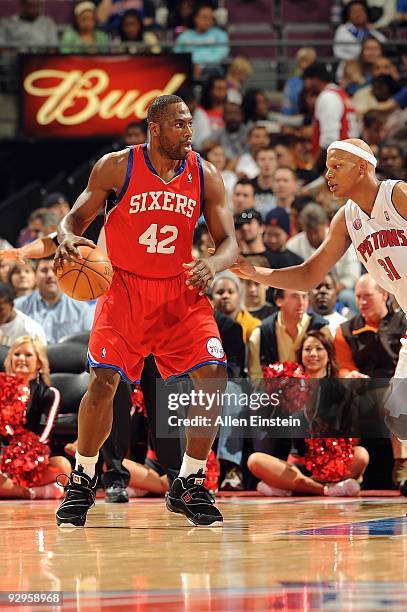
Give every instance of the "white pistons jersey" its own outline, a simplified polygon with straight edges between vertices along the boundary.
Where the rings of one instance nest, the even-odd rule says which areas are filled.
[[[398,303],[403,310],[407,313],[407,221],[396,210],[392,202],[392,194],[395,184],[400,181],[392,180],[386,180],[381,183],[370,217],[354,201],[348,200],[345,205],[345,218],[348,232],[356,251],[358,257],[367,271],[376,281],[384,289],[395,296]]]

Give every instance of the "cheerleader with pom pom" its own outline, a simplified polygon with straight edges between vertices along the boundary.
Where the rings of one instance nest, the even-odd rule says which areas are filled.
[[[7,355],[4,364],[6,373],[0,381],[0,425],[6,440],[1,459],[0,490],[0,497],[15,498],[61,498],[64,490],[54,483],[58,474],[69,472],[71,467],[67,458],[60,456],[49,457],[49,448],[47,444],[59,404],[59,393],[50,387],[49,364],[45,348],[39,339],[28,336],[22,336],[14,342]],[[20,401],[10,402],[11,392],[8,388],[12,382],[17,390],[19,385],[24,385],[27,392],[25,403],[20,390]],[[46,426],[41,425],[41,418],[44,414],[46,418]],[[15,416],[10,419],[10,405]],[[19,413],[22,403],[24,407],[23,413]]]
[[[357,481],[361,478],[369,462],[369,456],[365,448],[355,445],[351,438],[328,437],[317,437],[306,440],[294,440],[294,447],[286,462],[261,452],[253,453],[248,460],[248,468],[260,481],[256,489],[262,494],[268,496],[286,496],[296,494],[339,496],[354,496],[359,494],[360,487]],[[348,391],[340,382],[333,379],[337,374],[333,343],[323,332],[314,330],[306,334],[299,348],[297,356],[298,363],[310,380],[310,399],[304,407],[303,413],[313,433],[335,431],[343,431],[338,406],[342,404],[347,409],[351,403]]]

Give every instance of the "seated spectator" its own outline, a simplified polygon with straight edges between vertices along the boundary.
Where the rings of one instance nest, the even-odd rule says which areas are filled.
[[[52,192],[47,195],[43,200],[41,207],[56,215],[60,221],[65,215],[67,215],[71,208],[66,196],[64,194],[57,192]]]
[[[293,494],[300,494],[341,497],[358,495],[361,490],[357,480],[361,478],[369,462],[368,452],[361,446],[355,446],[353,460],[350,466],[350,478],[339,482],[329,483],[317,481],[304,465],[305,449],[304,439],[294,439],[292,450],[286,462],[265,453],[257,452],[252,454],[247,461],[249,469],[260,481],[257,486],[257,490],[264,496],[287,496]],[[327,412],[332,405],[339,402],[342,397],[346,398],[346,389],[334,378],[337,374],[334,349],[331,339],[319,331],[311,331],[304,336],[298,348],[296,361],[302,366],[307,374],[314,379],[322,381],[318,384],[321,393],[317,397],[315,406],[304,406],[303,420],[308,420],[312,429],[313,421],[324,422]]]
[[[4,283],[0,283],[0,345],[11,346],[17,338],[24,335],[28,335],[34,337],[38,337],[42,343],[46,344],[47,340],[45,332],[42,326],[31,317],[15,307],[15,293],[13,288],[8,284]]]
[[[372,110],[363,115],[363,128],[361,138],[367,142],[368,142],[375,155],[378,153],[378,148],[385,139],[385,130],[386,116],[383,112]]]
[[[328,321],[330,332],[333,338],[339,326],[346,321],[346,318],[341,314],[335,310],[337,299],[336,285],[332,275],[329,273],[317,286],[309,292],[309,303],[310,307],[313,312],[322,316]]]
[[[243,331],[241,325],[215,308],[214,316],[218,326],[221,340],[227,359],[228,382],[225,393],[229,399],[224,403],[222,415],[237,419],[241,416],[242,408],[237,400],[242,392],[241,379],[244,375],[245,359],[245,346],[243,340]],[[220,485],[220,490],[243,490],[243,476],[241,468],[244,440],[242,436],[236,436],[232,425],[221,425],[219,432],[217,455],[224,476]]]
[[[11,248],[4,251],[0,251],[0,283],[8,283],[9,274],[14,264],[14,256],[10,260],[6,254],[7,253],[16,250]]]
[[[214,135],[216,142],[222,145],[227,159],[236,163],[235,159],[247,151],[245,144],[247,136],[247,126],[244,126],[242,110],[240,105],[233,102],[227,101],[224,107],[223,116],[225,126]]]
[[[26,50],[29,47],[58,47],[58,41],[57,28],[53,19],[41,14],[42,10],[42,0],[20,0],[20,10],[19,14],[15,14],[8,17],[3,17],[0,22],[0,45],[11,45],[16,47],[20,51]]]
[[[299,189],[299,184],[296,172],[289,167],[280,166],[275,170],[273,178],[273,187],[274,195],[273,202],[276,207],[281,207],[289,214],[291,207],[294,202]]]
[[[77,3],[73,10],[73,25],[65,29],[62,35],[60,46],[60,52],[65,54],[74,53],[94,53],[106,51],[109,43],[109,37],[105,32],[97,30],[96,13],[96,7],[94,3],[88,0]]]
[[[117,34],[117,38],[113,41],[117,43],[123,43],[122,48],[124,52],[132,54],[143,53],[160,53],[161,50],[158,44],[158,40],[156,36],[152,31],[146,30],[139,11],[133,9],[129,9],[123,13],[119,22]]]
[[[380,75],[373,78],[372,85],[372,93],[375,99],[379,104],[387,102],[396,96],[399,91],[399,86],[398,82],[393,79],[390,75]],[[380,107],[378,104],[377,106],[379,109]]]
[[[17,308],[37,321],[45,331],[46,338],[43,342],[56,343],[64,336],[76,333],[88,331],[92,328],[94,308],[86,303],[73,300],[60,290],[53,268],[53,258],[39,260],[36,276],[37,288],[32,294],[16,299]]]
[[[244,304],[245,306],[252,316],[262,321],[276,311],[276,306],[267,301],[267,287],[252,280],[241,279],[244,295]],[[265,268],[270,268],[267,258],[260,256],[249,256],[248,259],[253,265]]]
[[[239,100],[242,94],[242,89],[244,84],[254,71],[252,64],[248,59],[242,56],[238,56],[233,58],[230,64],[226,75],[228,91],[237,92],[236,101]]]
[[[248,373],[253,383],[257,386],[263,378],[262,367],[280,361],[296,361],[296,352],[301,344],[306,333],[315,329],[320,329],[330,337],[328,322],[322,317],[316,313],[307,314],[308,300],[307,293],[299,291],[289,291],[278,289],[275,293],[275,302],[279,310],[264,320],[259,328],[255,329],[249,340]]]
[[[31,294],[35,288],[36,284],[36,265],[34,261],[26,260],[25,263],[16,262],[11,269],[8,278],[8,282],[14,290],[17,298],[23,296]]]
[[[239,214],[249,209],[254,209],[255,203],[255,196],[254,187],[251,181],[246,178],[242,178],[236,182],[233,190],[232,197],[233,210],[235,214]],[[1,258],[0,261],[1,264]]]
[[[293,252],[287,249],[286,245],[290,235],[290,217],[284,208],[277,207],[267,214],[265,221],[265,229],[263,237],[264,243],[269,252],[268,259],[270,267],[277,269],[297,265],[303,262],[302,258]]]
[[[405,180],[407,177],[407,166],[405,154],[401,146],[395,142],[383,142],[379,149],[378,160],[378,173],[383,180],[388,179],[397,180],[395,179]]]
[[[259,212],[256,209],[253,208],[247,209],[236,215],[234,217],[236,236],[240,251],[243,255],[262,256],[266,257],[268,260],[268,253],[263,240],[264,227],[262,218]]]
[[[192,15],[194,10],[194,0],[176,0],[171,3],[167,2],[169,10],[168,21],[168,30],[173,32],[177,37],[182,32],[188,29],[191,22]]]
[[[380,287],[369,274],[364,274],[358,281],[355,288],[356,302],[360,313],[339,326],[336,333],[334,342],[339,366],[339,373],[340,377],[374,379],[372,390],[361,398],[364,408],[368,408],[373,414],[374,422],[383,422],[384,411],[383,406],[388,390],[388,381],[394,374],[398,359],[398,355],[401,347],[400,340],[404,335],[406,322],[404,312],[392,312],[387,305],[388,293]],[[399,440],[392,435],[391,439],[394,459],[393,482],[398,486],[404,483],[407,479],[407,443]],[[372,405],[365,405],[368,400]]]
[[[352,97],[352,103],[357,112],[362,115],[371,110],[379,107],[378,102],[373,93],[372,81],[370,83],[357,90]],[[393,78],[398,83],[400,76],[396,66],[387,56],[382,56],[377,59],[372,68],[372,80],[382,75],[387,75]],[[384,108],[383,110],[393,110],[390,106],[388,109]]]
[[[267,130],[264,126],[254,124],[249,130],[246,141],[247,152],[242,154],[238,159],[235,169],[236,173],[241,176],[245,176],[250,179],[254,179],[259,173],[259,169],[255,161],[255,157],[258,150],[262,148],[270,146],[270,139]]]
[[[175,49],[175,53],[191,53],[195,76],[200,76],[205,68],[218,67],[230,54],[228,34],[223,30],[215,25],[214,10],[210,4],[198,4],[194,9],[191,19],[190,28],[182,32],[177,39]]]
[[[145,27],[149,27],[154,24],[155,14],[155,8],[154,3],[150,0],[99,0],[96,11],[97,22],[104,25],[107,30],[112,33],[117,33],[122,15],[128,10],[137,10],[141,17]]]
[[[35,239],[40,238],[49,234],[57,231],[58,223],[60,219],[57,215],[46,208],[40,208],[33,211],[28,218],[27,228],[21,230],[17,243],[19,247],[21,247]]]
[[[244,116],[244,120],[246,124],[255,124],[258,122],[264,122],[268,120],[269,116],[270,105],[266,93],[260,89],[250,89],[245,92],[242,103],[242,108]]]
[[[304,230],[296,235],[287,242],[287,247],[306,261],[311,255],[323,242],[329,230],[329,222],[326,212],[317,204],[310,203],[305,206],[300,216],[302,225]],[[351,310],[355,312],[356,308],[354,296],[354,287],[356,282],[360,275],[360,266],[354,248],[351,246],[337,263],[332,270],[337,286],[338,296],[339,300]]]
[[[210,143],[213,139],[210,119],[209,118],[205,110],[198,105],[197,99],[194,90],[191,86],[184,85],[175,93],[185,101],[191,113],[193,121],[192,146],[194,150],[201,151],[206,143]]]
[[[373,70],[374,66],[379,59],[383,57],[383,46],[375,37],[369,37],[363,41],[359,58],[347,60],[344,64],[343,69],[343,77],[340,86],[351,96],[360,88],[370,83],[373,77]]]
[[[227,95],[226,80],[220,77],[212,77],[204,86],[202,91],[201,102],[199,109],[206,119],[208,132],[204,141],[202,134],[199,134],[201,146],[204,142],[210,138],[216,140],[218,134],[224,127],[224,109]],[[196,131],[197,126],[194,126]]]
[[[18,375],[30,389],[30,396],[26,411],[26,420],[25,429],[41,436],[44,427],[41,423],[41,417],[47,418],[55,398],[54,394],[50,389],[50,369],[45,347],[39,340],[28,335],[22,335],[14,341],[6,357],[4,364],[6,373]],[[30,488],[14,485],[11,479],[2,483],[0,474],[0,497],[13,497],[34,499],[59,498],[63,496],[63,488],[55,484],[56,477],[62,473],[70,474],[71,466],[67,458],[62,456],[51,456],[40,481]]]
[[[386,38],[379,32],[369,26],[369,12],[366,3],[362,0],[355,0],[350,2],[345,6],[344,13],[344,24],[339,26],[335,32],[334,41],[334,56],[338,59],[342,60],[355,59],[360,55],[361,50],[361,46],[364,40],[370,37],[374,37],[382,43],[386,42]]]
[[[134,121],[126,125],[124,136],[124,146],[129,146],[141,144],[145,143],[147,140],[147,127],[145,121]]]
[[[255,155],[255,162],[259,169],[259,174],[252,180],[255,190],[255,207],[262,214],[263,219],[271,209],[275,207],[275,201],[273,189],[273,180],[274,174],[277,168],[277,159],[276,154],[273,148],[269,146],[269,147],[260,148]]]
[[[283,97],[281,109],[281,113],[288,115],[300,114],[300,96],[303,86],[303,80],[302,75],[305,69],[310,65],[315,62],[317,58],[317,54],[314,48],[308,47],[302,47],[297,51],[295,59],[296,63],[296,75],[288,79],[285,84],[283,92]]]
[[[213,143],[207,147],[203,152],[203,156],[217,168],[221,175],[225,186],[226,198],[229,208],[233,210],[233,191],[238,179],[237,175],[232,171],[227,169],[226,166],[227,160],[223,146],[219,144]]]
[[[243,294],[241,286],[240,279],[232,273],[227,270],[216,275],[212,287],[212,293],[213,303],[215,308],[241,325],[243,329],[243,339],[246,345],[254,329],[260,325],[261,321],[250,314],[243,306]]]

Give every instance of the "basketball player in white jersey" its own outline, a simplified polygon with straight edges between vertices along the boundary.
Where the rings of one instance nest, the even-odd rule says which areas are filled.
[[[368,272],[385,290],[394,295],[401,308],[407,313],[407,183],[393,180],[378,181],[375,174],[376,160],[369,146],[359,138],[332,142],[327,151],[327,169],[326,176],[329,188],[336,198],[348,198],[345,205],[338,211],[333,219],[326,239],[307,261],[300,265],[277,270],[255,267],[241,255],[232,269],[239,277],[278,288],[307,291],[317,286],[353,242],[358,257]],[[404,337],[391,389],[391,393],[386,403],[386,422],[391,431],[402,440],[407,440],[407,339]]]

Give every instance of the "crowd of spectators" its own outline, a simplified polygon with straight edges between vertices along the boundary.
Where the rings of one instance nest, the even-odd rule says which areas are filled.
[[[323,172],[327,146],[336,139],[361,136],[368,141],[378,159],[378,175],[381,180],[407,178],[405,112],[407,56],[403,50],[398,55],[369,18],[370,5],[357,0],[344,4],[344,23],[336,29],[333,50],[337,63],[332,69],[317,61],[317,50],[309,47],[297,51],[295,74],[285,83],[279,107],[267,91],[246,86],[254,68],[245,57],[230,58],[227,30],[217,26],[212,5],[182,0],[171,3],[169,23],[176,39],[175,52],[192,52],[195,82],[178,92],[188,105],[194,120],[193,146],[220,171],[225,182],[227,203],[234,217],[237,240],[242,253],[257,265],[274,268],[296,265],[309,257],[325,239],[330,221],[340,205],[326,187]],[[228,271],[216,276],[210,295],[228,359],[231,389],[262,386],[262,367],[277,361],[299,361],[312,373],[312,363],[323,363],[312,375],[316,378],[344,377],[388,380],[394,371],[406,321],[397,304],[363,271],[352,246],[319,286],[310,292],[272,290],[251,281],[241,281]],[[94,304],[74,302],[59,290],[49,256],[29,260],[22,249],[33,240],[50,235],[70,206],[63,194],[48,194],[41,209],[32,212],[14,246],[1,240],[0,275],[0,343],[9,347],[21,336],[38,336],[46,346],[57,343],[66,335],[89,331],[92,323]],[[97,5],[87,0],[73,5],[73,23],[58,40],[56,28],[50,19],[41,15],[39,0],[21,0],[21,13],[0,22],[0,44],[45,44],[66,53],[92,51],[114,41],[128,45],[142,42],[150,52],[160,53],[160,29],[154,22],[154,2],[101,0]],[[285,475],[287,455],[283,456],[277,440],[238,440],[225,425],[215,448],[220,465],[219,488],[239,490],[254,484],[249,472],[260,481],[259,492],[272,495],[287,491],[321,494],[321,487],[313,485],[297,466]],[[407,447],[392,437],[394,485],[402,485],[407,478]],[[359,411],[382,419],[384,384],[373,386],[369,407],[359,406]],[[195,232],[194,254],[207,257],[210,239],[202,218]],[[361,442],[357,447],[352,474],[360,482],[370,459]],[[126,145],[138,144],[147,138],[143,123],[129,124],[124,139]],[[354,494],[354,485],[325,492],[334,495]],[[399,2],[393,21],[405,22],[404,3]],[[228,405],[229,415],[238,416],[241,407]],[[11,249],[18,260],[3,256]],[[149,456],[156,459],[154,445],[150,445]],[[247,448],[255,451],[248,461]]]

